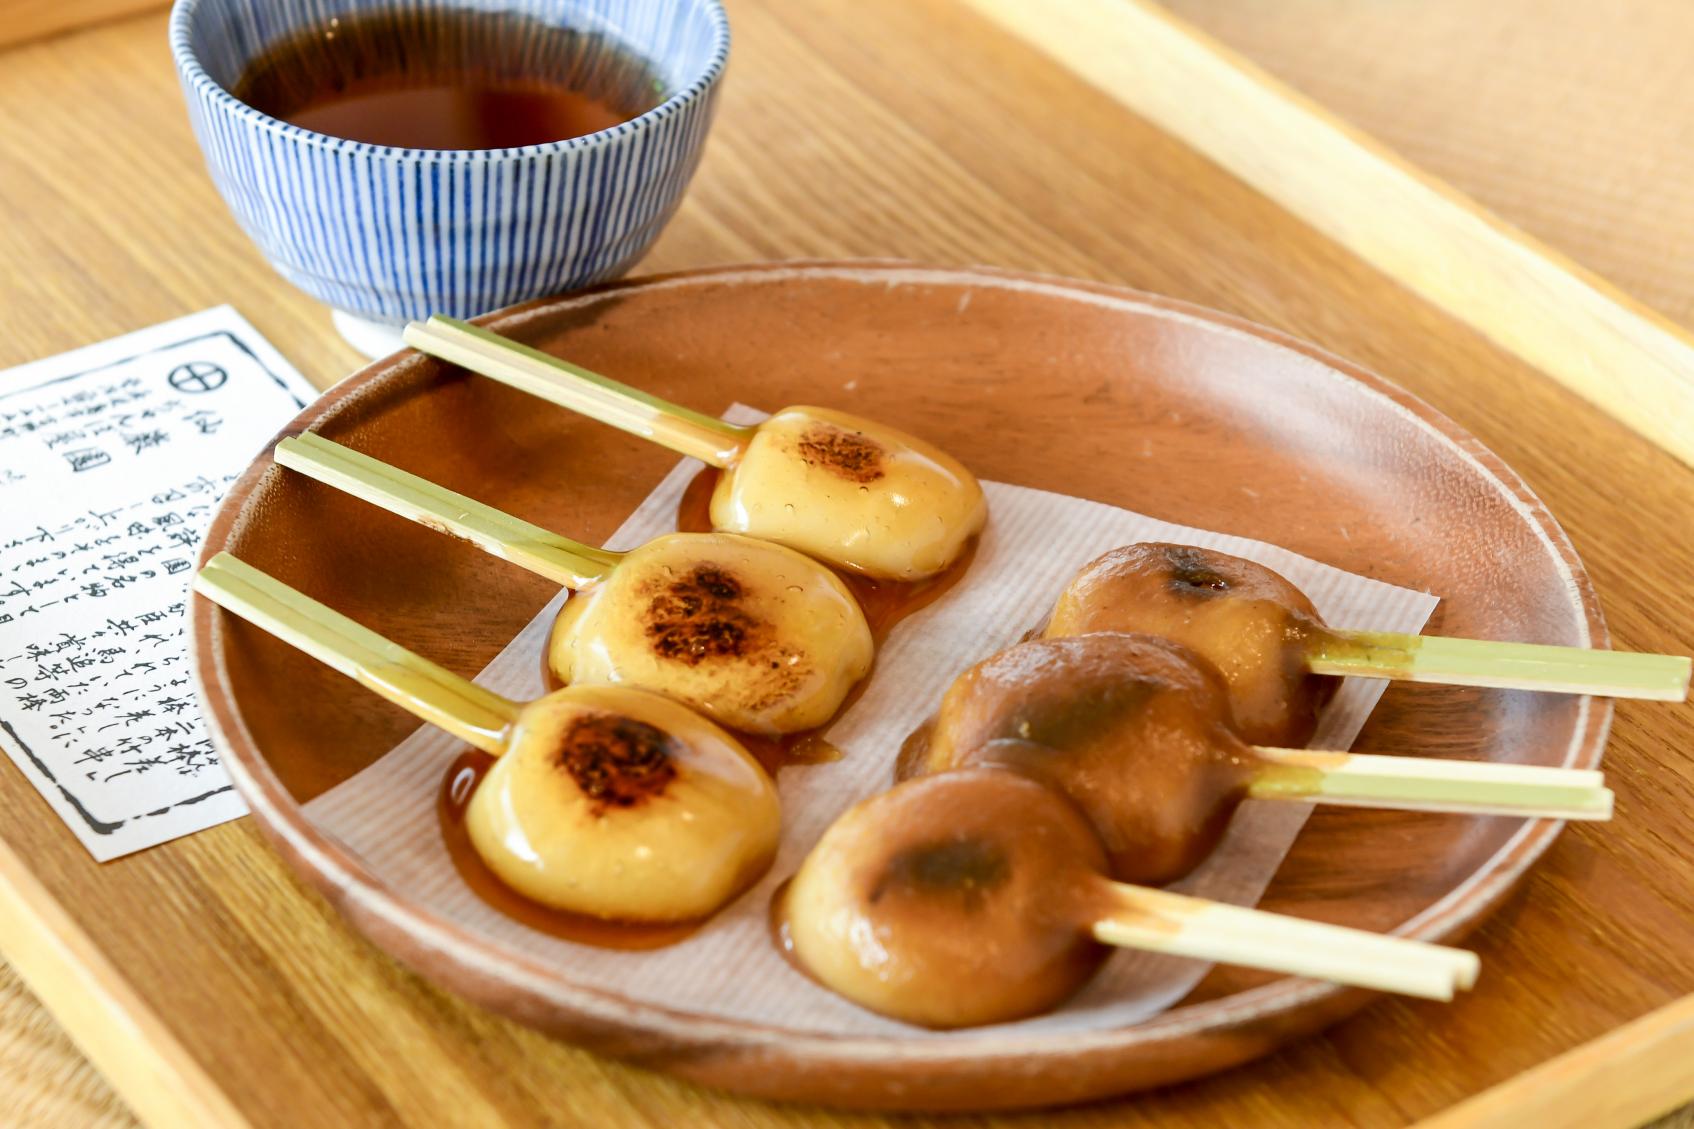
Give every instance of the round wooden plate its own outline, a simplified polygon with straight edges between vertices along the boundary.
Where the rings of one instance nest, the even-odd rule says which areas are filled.
[[[1337,566],[1442,596],[1429,632],[1595,647],[1607,644],[1599,606],[1566,535],[1517,475],[1449,420],[1394,386],[1322,351],[1232,317],[1105,285],[993,271],[827,263],[720,269],[632,281],[492,315],[492,328],[714,414],[737,399],[768,408],[814,402],[893,422],[951,450],[982,476],[1114,503],[1173,521],[1264,539]],[[914,1039],[830,1037],[646,1006],[561,968],[526,962],[396,896],[383,878],[302,816],[301,803],[368,765],[416,723],[366,691],[197,598],[193,610],[193,655],[215,738],[258,823],[293,866],[372,940],[426,977],[493,1010],[607,1052],[745,1093],[858,1107],[965,1109],[1071,1102],[1184,1079],[1242,1062],[1359,1009],[1370,995],[1312,982],[1219,968],[1176,1008],[1130,1028],[1088,1033]],[[288,429],[312,429],[526,518],[592,541],[606,537],[675,460],[668,452],[427,358],[406,352],[375,363],[329,391]],[[467,676],[481,669],[552,594],[548,584],[274,466],[265,451],[228,494],[205,551],[227,550]],[[1499,903],[1559,832],[1556,823],[1325,809],[1312,818],[1262,903],[1270,909],[1432,940],[1459,939]],[[1403,685],[1389,689],[1357,748],[1591,768],[1600,761],[1611,706],[1585,698]]]

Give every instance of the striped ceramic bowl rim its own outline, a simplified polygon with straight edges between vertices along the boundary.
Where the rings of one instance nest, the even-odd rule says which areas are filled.
[[[193,124],[212,178],[244,229],[283,276],[314,297],[361,319],[391,325],[437,312],[465,316],[615,277],[640,256],[675,208],[698,160],[730,49],[729,23],[720,0],[439,0],[176,0],[168,36]],[[657,106],[606,130],[536,145],[484,150],[443,150],[386,146],[321,134],[274,117],[236,98],[213,73],[230,82],[263,50],[294,31],[355,12],[412,10],[437,6],[473,12],[513,11],[547,25],[600,35],[646,60],[669,93]],[[495,195],[496,180],[512,191]]]

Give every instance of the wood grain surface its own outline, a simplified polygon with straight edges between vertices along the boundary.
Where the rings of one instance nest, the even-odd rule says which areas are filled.
[[[1148,0],[1075,0],[1051,9],[1011,0],[969,0],[972,6],[1054,56],[1116,100],[1190,144],[1373,265],[1694,466],[1694,335],[1470,201],[1241,57]]]
[[[1694,7],[1681,0],[1488,0],[1420,0],[1414,5],[1354,0],[1162,0],[1164,7],[1230,46],[1436,177],[1682,324],[1694,326],[1694,192],[1688,191],[1694,118],[1694,74],[1685,64],[1686,47],[1694,37]]]
[[[1596,579],[1619,647],[1689,652],[1693,548],[1678,533],[1694,500],[1694,472],[1455,322],[1023,44],[945,0],[730,0],[738,40],[722,112],[694,191],[643,270],[769,257],[873,255],[1030,268],[1122,282],[1230,310],[1317,341],[1424,395],[1507,458],[1562,518]],[[557,1044],[447,998],[391,964],[294,883],[244,821],[98,868],[10,767],[0,769],[1,837],[177,1041],[255,1125],[874,1125],[879,1119],[737,1101]],[[1690,862],[1682,815],[1694,802],[1690,708],[1624,704],[1607,761],[1620,806],[1615,824],[1571,828],[1509,907],[1476,937],[1490,976],[1474,995],[1450,1007],[1392,1001],[1255,1067],[1133,1101],[1029,1118],[966,1118],[965,1125],[1399,1124],[1436,1111],[1693,989],[1694,900],[1681,878]],[[231,222],[204,176],[179,103],[159,15],[14,49],[0,73],[0,208],[29,221],[0,224],[0,364],[28,360],[222,301],[232,301],[297,364],[325,386],[354,366],[321,310],[279,282]]]
[[[1514,1129],[1518,1126],[1547,1123],[1597,1125],[1634,1124],[1685,1100],[1694,1085],[1694,996],[1687,996],[1488,1090],[1422,1122],[1422,1129]],[[1690,1111],[1686,1108],[1663,1126],[1689,1124]]]
[[[0,0],[0,47],[52,35],[85,26],[115,20],[164,6],[160,0]]]

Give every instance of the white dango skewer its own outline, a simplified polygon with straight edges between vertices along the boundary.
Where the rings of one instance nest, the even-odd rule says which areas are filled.
[[[780,896],[776,914],[782,942],[797,962],[823,985],[872,1011],[915,1024],[944,1029],[1009,1021],[1044,1012],[1063,1002],[1094,974],[1112,946],[1187,956],[1440,1000],[1474,984],[1479,960],[1470,952],[1259,911],[1112,881],[1106,877],[1106,853],[1086,817],[1061,795],[1024,776],[998,768],[967,768],[909,780],[846,811],[823,835]]]
[[[277,445],[276,462],[413,521],[455,536],[575,591],[555,624],[549,647],[549,667],[562,684],[621,683],[670,694],[732,729],[765,736],[803,731],[826,723],[872,664],[875,643],[860,607],[838,576],[804,555],[768,541],[724,533],[664,535],[624,554],[575,542],[308,432]]]
[[[666,401],[487,330],[453,319],[439,316],[406,326],[405,341],[414,348],[698,459],[723,471],[710,503],[713,528],[778,542],[830,563],[873,578],[910,581],[938,574],[958,560],[986,520],[986,504],[980,484],[962,464],[930,443],[883,424],[822,407],[789,407],[756,426],[737,426]]]
[[[654,692],[618,686],[570,686],[523,705],[506,699],[396,644],[227,553],[219,553],[197,574],[194,591],[497,759],[471,798],[465,819],[472,847],[492,872],[515,891],[549,908],[631,923],[681,922],[705,917],[751,885],[774,859],[780,828],[779,800],[769,776],[735,738],[681,704]]]

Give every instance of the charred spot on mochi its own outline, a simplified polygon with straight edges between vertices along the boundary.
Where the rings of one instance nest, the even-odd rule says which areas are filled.
[[[1009,739],[1061,753],[1081,747],[1124,724],[1136,714],[1146,709],[1162,686],[1155,679],[1126,676],[1111,685],[1085,687],[1073,692],[1034,700],[1007,714],[996,739]]]
[[[849,481],[860,483],[869,483],[883,477],[883,449],[879,444],[861,434],[822,424],[812,424],[800,437],[797,446],[801,459],[808,465],[826,469]]]
[[[979,907],[985,894],[1005,883],[1010,876],[1010,865],[1003,851],[996,845],[975,839],[954,839],[939,841],[908,848],[891,857],[869,892],[868,901],[875,905],[886,893],[895,892],[923,897],[952,896],[959,898],[969,910]]]
[[[1227,579],[1211,567],[1209,556],[1204,550],[1185,546],[1173,546],[1166,551],[1166,558],[1170,568],[1169,586],[1179,594],[1201,596],[1208,596],[1229,591],[1231,586]]]
[[[701,564],[680,576],[661,582],[649,601],[645,617],[645,632],[658,656],[694,665],[707,659],[742,656],[749,651],[760,623],[737,603],[747,593],[737,577],[715,565]]]
[[[591,813],[598,816],[611,809],[629,809],[661,795],[677,774],[674,757],[679,750],[677,741],[663,730],[642,721],[615,714],[586,714],[571,721],[562,738],[555,761],[592,802]]]

